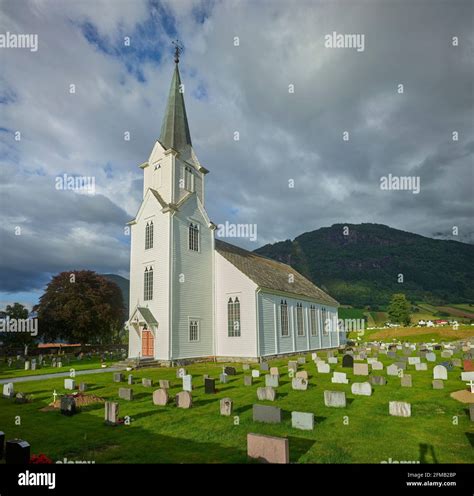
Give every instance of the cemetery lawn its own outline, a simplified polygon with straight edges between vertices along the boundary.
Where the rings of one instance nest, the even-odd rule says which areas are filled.
[[[10,368],[3,356],[0,362],[0,379],[6,379],[20,377],[66,372],[70,371],[70,369],[79,370],[101,369],[101,361],[99,357],[94,357],[90,360],[86,358],[82,359],[83,360],[71,359],[69,365],[64,359],[63,363],[63,367],[60,368],[48,366],[34,370],[24,370],[24,362],[15,362]],[[108,367],[113,365],[117,360],[109,360],[104,362]]]
[[[30,442],[32,454],[44,453],[54,461],[62,460],[102,463],[248,463],[246,452],[246,435],[250,432],[289,438],[290,461],[294,463],[380,463],[384,461],[411,461],[423,463],[474,463],[474,423],[469,421],[468,406],[450,398],[449,393],[466,387],[460,379],[460,368],[455,367],[449,374],[444,390],[433,390],[431,386],[433,363],[428,363],[428,371],[415,371],[413,366],[407,366],[413,378],[413,388],[400,388],[400,378],[389,376],[387,386],[375,386],[372,397],[353,396],[349,385],[330,383],[331,374],[318,374],[314,364],[307,355],[307,363],[297,368],[310,372],[308,391],[293,391],[287,371],[288,358],[271,361],[271,365],[280,367],[280,385],[275,402],[257,402],[283,408],[282,424],[267,424],[252,422],[252,404],[257,403],[256,388],[265,384],[263,374],[250,386],[243,386],[242,364],[235,364],[237,376],[229,376],[226,384],[216,383],[218,391],[215,395],[204,395],[203,373],[218,379],[222,365],[213,363],[190,365],[186,370],[194,377],[193,406],[190,410],[178,409],[173,403],[163,407],[152,405],[152,391],[158,387],[144,388],[140,378],[169,379],[172,387],[169,393],[172,397],[181,390],[181,380],[176,378],[176,369],[166,368],[140,369],[133,374],[140,382],[132,386],[135,398],[130,402],[118,399],[118,387],[129,387],[126,382],[120,384],[112,382],[113,372],[77,377],[77,382],[84,380],[89,386],[87,393],[120,403],[119,416],[131,416],[131,425],[104,426],[104,404],[91,405],[72,417],[62,416],[58,411],[40,412],[52,399],[53,390],[64,393],[64,378],[15,384],[15,390],[33,395],[32,403],[16,404],[12,400],[0,398],[0,430],[4,431],[7,439],[18,437]],[[304,431],[291,428],[291,411],[313,412],[315,416],[315,431]],[[345,392],[349,401],[346,409],[324,407],[323,393],[325,389]],[[388,415],[388,404],[390,400],[406,401],[412,404],[412,418],[393,417]],[[234,425],[234,418],[219,415],[219,400],[229,396],[234,402],[234,415],[239,417],[239,425]],[[353,376],[351,369],[343,369],[341,365],[342,355],[338,355],[339,364],[331,366],[332,370],[346,372],[351,382],[363,382],[365,378]],[[386,365],[393,361],[382,355],[378,357]],[[21,417],[21,425],[15,425],[16,416]],[[386,376],[385,371],[375,373]]]

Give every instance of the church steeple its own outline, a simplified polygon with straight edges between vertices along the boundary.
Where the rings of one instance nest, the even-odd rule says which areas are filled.
[[[159,141],[165,149],[172,148],[177,151],[182,151],[192,145],[184,101],[183,91],[184,85],[182,87],[178,65],[181,47],[175,42],[175,67],[172,80],[167,103],[164,118],[161,129]]]

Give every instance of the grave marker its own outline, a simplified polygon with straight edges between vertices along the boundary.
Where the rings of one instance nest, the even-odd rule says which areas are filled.
[[[253,404],[253,421],[256,421],[268,423],[281,423],[281,409],[278,407],[263,405]]]
[[[304,430],[314,430],[314,413],[300,412],[295,411],[291,413],[292,419],[292,427],[297,429]]]
[[[288,439],[271,436],[249,433],[247,435],[247,453],[249,457],[263,461],[267,463],[280,464],[289,464],[289,452]]]

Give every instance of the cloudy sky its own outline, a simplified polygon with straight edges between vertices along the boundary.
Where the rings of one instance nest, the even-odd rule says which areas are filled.
[[[425,235],[451,237],[453,225],[459,228],[459,239],[472,242],[473,158],[473,9],[471,1],[355,0],[343,2],[289,1],[91,0],[85,1],[3,0],[0,4],[0,34],[38,34],[38,51],[22,48],[1,48],[0,103],[1,218],[0,305],[14,301],[35,302],[52,273],[83,268],[128,275],[129,243],[123,225],[136,214],[142,195],[142,172],[137,166],[146,160],[159,133],[173,68],[172,39],[179,38],[185,47],[180,66],[193,145],[202,164],[210,170],[206,186],[206,207],[213,222],[257,224],[258,241],[233,240],[250,249],[335,223],[377,222]],[[65,174],[95,178],[95,195],[56,189],[56,178]],[[381,176],[418,176],[421,192],[381,190]],[[326,34],[364,34],[364,50],[325,47]]]

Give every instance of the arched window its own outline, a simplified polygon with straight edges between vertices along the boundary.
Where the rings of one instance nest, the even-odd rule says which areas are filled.
[[[240,337],[241,335],[240,308],[240,302],[237,296],[233,301],[231,296],[227,302],[228,310],[228,337]]]
[[[297,335],[301,337],[302,336],[304,336],[304,327],[303,314],[303,310],[302,303],[297,303],[296,310],[296,315],[297,331]]]
[[[198,225],[191,222],[189,226],[188,241],[189,245],[189,249],[193,251],[199,251],[199,229]]]
[[[281,335],[284,336],[289,336],[289,327],[288,312],[288,308],[286,300],[281,300],[280,307],[280,321]]]
[[[193,342],[198,341],[199,341],[199,320],[197,319],[190,319],[189,322],[189,341]]]
[[[322,317],[323,331],[323,335],[327,336],[328,334],[329,336],[330,325],[330,321],[328,318],[328,313],[326,309],[324,308],[322,308]]]
[[[151,266],[145,268],[144,277],[144,301],[148,301],[153,299],[153,267]]]
[[[153,221],[149,221],[151,222],[147,222],[145,230],[145,250],[152,248],[153,248]]]
[[[317,313],[316,309],[314,305],[310,305],[310,328],[311,336],[317,336]]]

